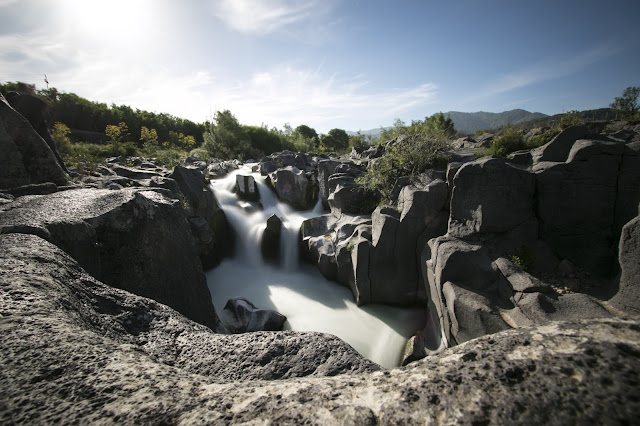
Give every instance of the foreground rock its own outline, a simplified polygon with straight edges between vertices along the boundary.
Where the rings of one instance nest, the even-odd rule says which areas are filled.
[[[186,372],[208,376],[212,382],[247,379],[277,379],[310,375],[332,375],[340,373],[372,371],[380,367],[366,360],[338,338],[318,333],[300,333],[288,332],[227,335],[215,334],[208,328],[191,321],[172,309],[155,301],[104,285],[90,276],[72,259],[58,248],[35,235],[3,234],[0,238],[0,286],[3,301],[0,307],[0,323],[3,331],[2,362],[17,363],[16,373],[24,376],[18,380],[32,381],[34,389],[47,381],[61,379],[60,386],[85,386],[76,376],[85,373],[106,378],[125,372],[129,357],[144,359],[150,366],[155,364],[164,370],[170,365]],[[111,385],[96,382],[94,390],[99,393]],[[52,367],[49,362],[59,366],[58,372],[47,373]],[[0,397],[0,404],[8,402],[6,393]],[[55,397],[44,392],[43,399]],[[118,364],[125,369],[117,373]]]
[[[169,198],[173,194],[166,190],[141,190],[133,189],[113,190],[82,189],[59,192],[48,195],[20,197],[13,202],[0,207],[0,225],[3,233],[22,233],[35,234],[62,248],[93,276],[110,285],[167,304],[195,321],[216,329],[218,322],[194,240],[179,200]]]
[[[640,415],[640,393],[637,373],[640,369],[640,323],[621,320],[599,320],[552,324],[545,327],[508,331],[469,342],[397,370],[364,373],[376,369],[339,341],[316,333],[255,333],[237,336],[218,336],[162,305],[104,285],[90,278],[73,260],[52,245],[32,235],[0,235],[0,285],[2,289],[0,359],[0,423],[179,423],[183,424],[261,422],[327,424],[385,424],[432,423],[499,424],[634,423]],[[346,372],[363,372],[332,377],[294,378],[306,375],[332,375]],[[286,379],[272,381],[252,379]]]

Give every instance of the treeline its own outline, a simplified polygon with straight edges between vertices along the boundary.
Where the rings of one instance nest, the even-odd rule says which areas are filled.
[[[55,122],[63,123],[72,130],[72,139],[74,134],[83,135],[83,132],[92,132],[104,134],[108,126],[125,124],[128,131],[127,139],[140,145],[145,142],[140,139],[143,128],[156,130],[158,144],[186,148],[193,148],[186,143],[194,139],[196,147],[203,143],[203,133],[206,129],[206,125],[196,123],[164,113],[159,114],[137,109],[124,105],[108,105],[104,103],[90,101],[75,94],[61,92],[55,88],[42,89],[36,90],[35,85],[21,82],[8,82],[0,85],[0,90],[4,96],[8,92],[14,91],[23,94],[30,94],[40,97],[49,105],[47,118],[52,127]]]
[[[114,148],[111,153],[121,152],[123,145],[129,154],[138,148],[155,153],[154,148],[184,151],[208,159],[259,159],[265,155],[284,150],[307,152],[346,151],[352,146],[361,145],[372,142],[359,134],[349,136],[344,129],[332,129],[326,134],[318,134],[316,130],[304,124],[293,129],[288,123],[281,129],[265,126],[253,126],[240,124],[234,115],[228,110],[217,112],[210,122],[196,123],[164,113],[159,114],[132,108],[128,106],[93,102],[72,93],[64,93],[55,88],[36,89],[35,85],[21,82],[8,82],[0,85],[0,90],[4,95],[11,91],[38,96],[48,104],[48,121],[55,139],[64,142],[92,142],[111,143]]]

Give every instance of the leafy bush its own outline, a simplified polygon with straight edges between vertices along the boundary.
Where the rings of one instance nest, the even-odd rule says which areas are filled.
[[[357,180],[365,187],[370,190],[379,191],[382,196],[384,202],[390,201],[390,195],[398,179],[402,177],[413,179],[428,169],[433,168],[445,168],[448,160],[444,153],[449,147],[448,140],[443,136],[438,137],[434,135],[412,134],[389,146],[385,154],[372,164],[365,175]]]
[[[501,136],[495,138],[491,146],[487,151],[487,155],[505,156],[512,152],[528,148],[525,142],[522,132],[510,126]]]

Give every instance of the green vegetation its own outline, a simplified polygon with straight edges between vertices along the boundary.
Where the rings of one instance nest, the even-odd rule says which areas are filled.
[[[613,103],[609,104],[611,108],[617,111],[621,118],[629,120],[640,120],[640,105],[638,102],[638,98],[640,95],[640,87],[630,87],[625,88],[621,97],[616,97]]]
[[[519,246],[510,257],[511,262],[515,265],[521,269],[526,272],[530,272],[535,264],[535,260],[533,256],[526,246]]]
[[[376,161],[358,181],[367,189],[379,191],[382,196],[382,202],[389,202],[391,193],[398,179],[402,177],[415,178],[429,168],[445,168],[447,164],[447,159],[444,153],[449,147],[449,140],[456,132],[450,119],[445,117],[441,112],[422,121],[414,121],[411,126],[407,126],[400,120],[396,120],[392,129],[384,130],[380,141],[390,137],[398,139],[388,145],[385,154]]]

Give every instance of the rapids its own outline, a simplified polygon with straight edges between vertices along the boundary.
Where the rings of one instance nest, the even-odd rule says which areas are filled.
[[[311,211],[297,211],[285,203],[281,203],[260,174],[251,172],[251,165],[245,165],[221,179],[211,181],[211,187],[236,235],[235,256],[225,259],[216,267],[206,272],[208,285],[216,311],[224,319],[223,307],[228,299],[234,297],[245,297],[258,307],[276,310],[288,317],[283,329],[298,331],[315,331],[333,334],[347,342],[363,356],[387,368],[399,366],[407,339],[425,326],[425,309],[415,308],[401,308],[382,305],[367,305],[360,308],[355,304],[350,290],[334,282],[326,280],[315,267],[298,261],[298,237],[301,224],[306,219],[324,214],[320,203]],[[266,226],[266,219],[274,213],[283,221],[281,239],[281,265],[274,265],[263,262],[260,247],[261,236]],[[256,209],[252,203],[239,200],[234,191],[237,174],[252,175],[258,186],[263,210]]]

